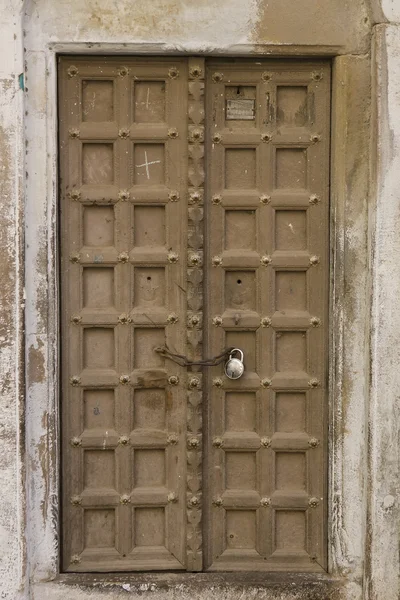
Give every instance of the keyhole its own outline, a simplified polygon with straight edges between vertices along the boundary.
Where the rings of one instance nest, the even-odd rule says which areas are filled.
[[[148,276],[147,279],[149,282],[151,280],[151,276]]]
[[[237,90],[237,95],[240,95],[240,88],[238,85]]]
[[[238,279],[237,282],[239,285],[242,283],[241,279]]]

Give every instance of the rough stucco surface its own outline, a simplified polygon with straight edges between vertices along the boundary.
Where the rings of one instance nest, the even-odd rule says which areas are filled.
[[[335,221],[347,229],[337,233],[338,269],[347,272],[338,297],[347,296],[346,310],[337,316],[343,330],[335,349],[340,384],[333,394],[337,402],[333,407],[335,438],[331,475],[336,484],[333,493],[333,571],[349,580],[343,587],[327,584],[323,588],[289,581],[292,587],[219,585],[196,590],[186,584],[174,584],[170,590],[156,583],[133,585],[121,581],[118,585],[76,586],[47,582],[57,574],[57,517],[56,370],[55,339],[56,331],[55,252],[56,164],[55,62],[49,44],[100,44],[104,54],[112,44],[127,44],[125,51],[136,49],[159,51],[216,52],[261,51],[263,43],[269,50],[276,44],[284,52],[290,45],[314,52],[317,45],[337,46],[337,54],[368,54],[370,50],[370,14],[377,21],[400,22],[400,0],[367,3],[363,0],[298,0],[295,11],[290,0],[154,0],[147,2],[124,0],[38,0],[34,1],[0,0],[0,273],[0,381],[0,600],[77,600],[135,598],[145,594],[157,600],[194,598],[308,600],[344,599],[351,600],[396,600],[400,597],[398,552],[399,520],[399,412],[400,382],[398,373],[400,328],[398,305],[400,251],[398,195],[400,163],[400,26],[380,25],[376,56],[380,70],[377,81],[379,154],[376,216],[368,205],[367,141],[369,126],[368,107],[357,102],[369,92],[364,88],[370,59],[344,57],[338,61],[341,119],[357,113],[353,126],[340,125],[343,136],[336,151],[344,163],[333,178],[339,192]],[[27,348],[26,435],[27,498],[28,516],[25,522],[24,465],[20,458],[24,451],[24,422],[18,377],[23,330],[20,317],[22,280],[21,259],[21,171],[26,172],[26,344]],[[367,403],[369,366],[367,354],[370,329],[367,322],[369,285],[366,218],[370,212],[370,244],[374,250],[372,367],[369,476],[366,470]],[[18,84],[18,76],[23,70],[21,30],[24,30],[26,93],[23,107],[23,93]],[[367,501],[364,491],[369,483],[369,537],[365,546],[363,518]],[[368,569],[363,593],[360,585],[364,563]],[[25,111],[25,134],[21,127]],[[27,578],[33,582],[28,592]]]
[[[221,0],[214,2],[207,0],[154,0],[150,3],[134,1],[116,2],[112,0],[89,0],[75,3],[72,8],[69,0],[42,0],[28,4],[26,25],[37,43],[37,48],[41,48],[40,40],[45,32],[49,41],[119,42],[124,43],[157,42],[176,48],[200,50],[222,50],[230,45],[245,44],[293,44],[310,46],[323,45],[342,46],[340,52],[368,52],[370,26],[368,3],[364,0],[318,0],[302,0],[296,3],[296,11],[291,0]]]
[[[393,23],[400,23],[400,3],[396,0],[381,0],[381,6],[382,12],[386,20]]]
[[[0,598],[15,599],[22,581],[23,554],[22,516],[24,508],[24,493],[21,485],[23,471],[20,458],[22,440],[20,434],[18,369],[22,368],[19,352],[19,344],[21,332],[20,309],[17,302],[21,284],[20,259],[20,189],[22,129],[22,92],[18,87],[18,78],[14,75],[22,70],[19,30],[12,17],[17,8],[12,2],[2,2],[0,8],[1,21],[0,58],[0,280],[0,458]]]
[[[400,353],[399,285],[400,245],[399,227],[400,223],[399,199],[400,147],[400,26],[380,26],[376,33],[377,86],[383,93],[377,96],[377,194],[373,275],[374,295],[372,318],[372,344],[371,351],[372,367],[370,425],[371,453],[371,480],[370,499],[371,573],[368,583],[371,599],[380,598],[381,589],[385,589],[385,600],[398,600],[400,593],[399,531],[400,527]]]

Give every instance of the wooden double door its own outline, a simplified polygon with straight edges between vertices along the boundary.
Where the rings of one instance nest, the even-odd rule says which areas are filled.
[[[320,571],[326,569],[327,355],[329,274],[329,155],[330,65],[325,61],[247,60],[206,60],[202,58],[60,57],[59,61],[61,316],[62,367],[61,390],[63,570],[83,572],[166,570],[261,571],[281,570]],[[184,364],[216,356],[231,346],[243,350],[245,371],[241,378],[233,381],[224,374],[224,363],[206,367]]]

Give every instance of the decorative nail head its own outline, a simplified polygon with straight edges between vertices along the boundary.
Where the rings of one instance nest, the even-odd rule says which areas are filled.
[[[168,71],[168,75],[170,79],[175,79],[179,77],[179,71],[176,66],[172,66]]]
[[[177,202],[179,199],[179,193],[176,191],[174,190],[169,193],[168,197],[171,202]]]
[[[173,264],[178,262],[179,258],[178,254],[174,252],[170,252],[167,258],[168,262]]]
[[[212,76],[212,80],[216,83],[218,83],[222,81],[224,77],[223,73],[219,72],[214,72]]]
[[[119,200],[124,201],[128,201],[130,197],[130,194],[128,190],[121,190],[118,195]]]
[[[79,72],[77,67],[75,65],[71,65],[67,70],[68,77],[70,78],[75,77],[78,73]]]

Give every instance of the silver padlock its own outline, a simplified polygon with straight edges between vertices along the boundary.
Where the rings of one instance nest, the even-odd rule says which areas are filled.
[[[244,356],[243,351],[237,348],[233,348],[229,355],[229,358],[225,366],[225,373],[227,377],[234,380],[239,378],[243,375],[244,371],[244,366],[243,362]],[[240,358],[234,358],[233,355],[239,353]]]

